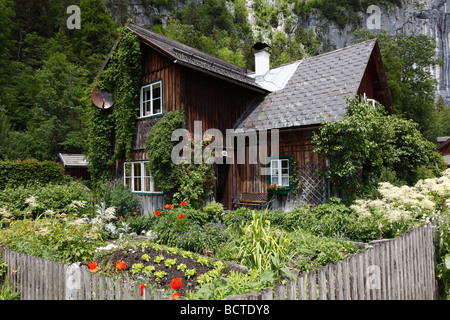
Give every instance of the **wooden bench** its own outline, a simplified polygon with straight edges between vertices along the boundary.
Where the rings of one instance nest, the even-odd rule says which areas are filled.
[[[233,199],[233,209],[237,207],[245,206],[246,207],[262,209],[264,205],[268,202],[269,198],[269,194],[265,193],[257,193],[245,192],[241,192],[240,195],[239,199]]]

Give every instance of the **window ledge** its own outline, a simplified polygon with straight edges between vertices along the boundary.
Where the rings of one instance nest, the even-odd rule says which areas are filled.
[[[163,115],[162,113],[160,114],[150,116],[140,117],[137,119],[138,121],[143,120],[145,120],[158,117],[162,117]]]

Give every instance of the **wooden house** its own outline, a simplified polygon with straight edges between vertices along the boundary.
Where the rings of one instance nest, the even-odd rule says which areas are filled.
[[[89,180],[90,176],[87,165],[86,156],[83,154],[71,154],[59,153],[56,161],[63,169],[63,174],[68,175],[72,177],[79,178],[85,180]]]
[[[437,140],[438,143],[440,143],[437,149],[442,155],[446,163],[448,168],[450,168],[450,137],[438,137]]]
[[[302,201],[321,203],[330,195],[328,184],[316,174],[327,162],[314,152],[311,137],[324,121],[341,120],[346,111],[346,96],[359,94],[378,101],[391,111],[391,101],[378,45],[375,39],[331,52],[269,69],[270,53],[264,49],[255,53],[255,72],[241,68],[129,22],[126,27],[140,37],[143,45],[144,55],[140,112],[136,116],[136,134],[131,152],[133,161],[117,164],[116,173],[133,191],[142,195],[145,210],[153,211],[165,204],[164,195],[158,191],[145,164],[148,159],[145,149],[146,138],[151,127],[169,111],[182,108],[185,112],[187,129],[193,133],[194,121],[201,121],[203,130],[214,128],[224,133],[232,128],[235,136],[243,136],[264,131],[271,132],[277,129],[279,133],[279,157],[264,164],[226,162],[215,166],[217,179],[213,198],[223,204],[225,208],[231,209],[234,201],[242,192],[267,193],[267,184],[285,185],[289,190],[291,164],[296,158],[301,178],[305,180],[300,197]],[[295,203],[291,195],[274,195],[273,207],[289,210]],[[269,175],[261,175],[261,166],[267,167]],[[227,149],[236,159],[237,150]],[[252,149],[248,144],[246,158]]]

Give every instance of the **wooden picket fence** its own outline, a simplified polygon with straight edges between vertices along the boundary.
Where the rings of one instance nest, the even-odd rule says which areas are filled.
[[[349,256],[342,260],[313,271],[301,273],[296,280],[292,279],[287,280],[285,284],[279,284],[273,289],[267,289],[259,293],[232,296],[225,299],[234,300],[371,300],[433,300],[438,298],[435,274],[435,251],[433,225],[429,224],[413,230],[395,239],[375,241],[370,243],[373,247],[363,252]]]
[[[363,252],[349,256],[342,260],[313,271],[300,273],[296,280],[290,279],[272,289],[267,289],[261,292],[228,297],[224,300],[390,300],[437,299],[437,285],[435,277],[435,251],[433,226],[429,224],[413,230],[397,238],[371,242],[372,248]],[[123,278],[115,279],[96,273],[91,273],[87,267],[74,264],[69,266],[4,249],[2,257],[8,265],[7,277],[14,290],[20,290],[20,300],[155,300],[172,299],[171,295],[164,296],[163,291],[145,288],[142,296],[139,286]]]
[[[20,300],[159,300],[172,299],[172,295],[164,295],[163,290],[152,290],[146,286],[141,296],[141,289],[139,285],[133,283],[125,278],[114,279],[101,274],[91,273],[87,267],[78,264],[68,265],[30,256],[10,250],[4,248],[2,258],[7,264],[8,268],[7,277],[9,285],[16,291],[20,291]]]

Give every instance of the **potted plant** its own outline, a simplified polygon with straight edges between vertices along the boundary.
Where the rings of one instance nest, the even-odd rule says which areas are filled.
[[[283,185],[278,185],[278,186],[275,184],[268,184],[267,187],[268,193],[275,194],[281,194],[286,195],[288,191],[288,189]]]

